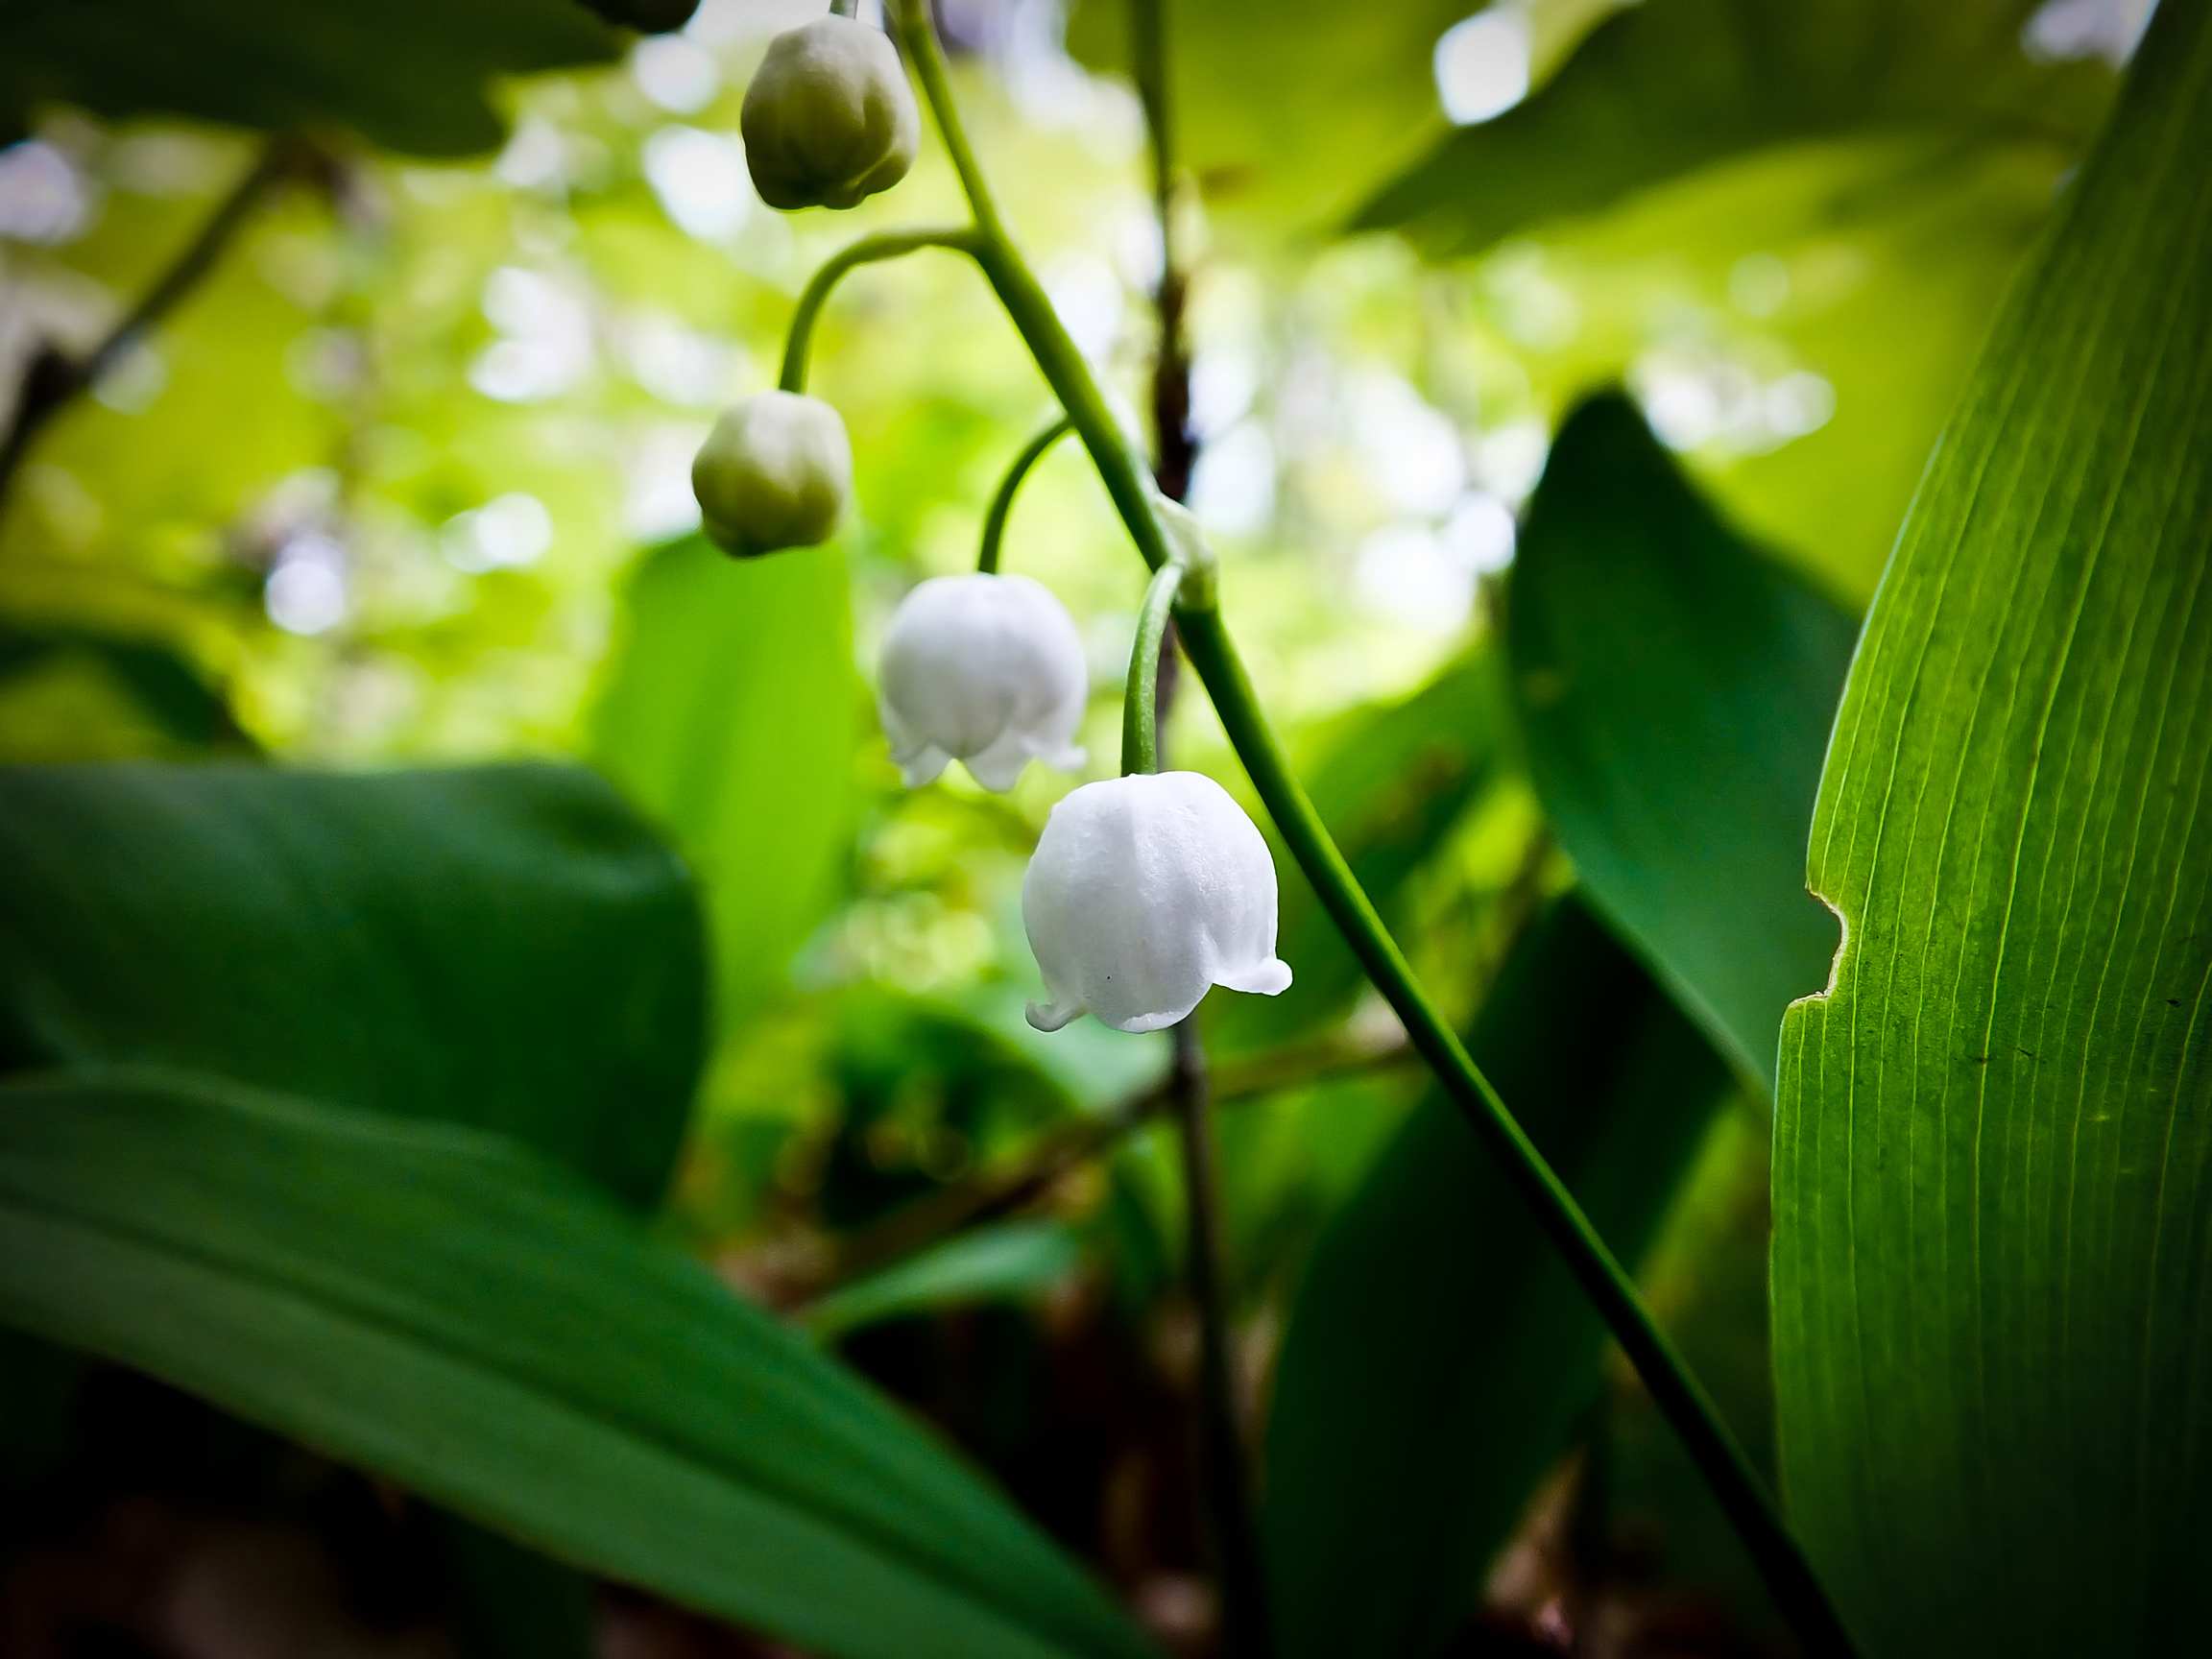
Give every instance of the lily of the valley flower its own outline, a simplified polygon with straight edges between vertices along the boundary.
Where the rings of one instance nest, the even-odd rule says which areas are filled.
[[[1085,753],[1071,743],[1087,704],[1088,681],[1083,645],[1069,613],[1048,589],[1025,576],[974,573],[929,579],[911,591],[896,611],[884,639],[879,675],[879,715],[906,784],[917,787],[936,778],[950,758],[962,759],[976,781],[992,790],[1009,790],[1031,757],[1064,769],[1082,765]]]
[[[1079,787],[1052,808],[1024,879],[1023,923],[1052,1000],[1026,1009],[1031,1025],[1053,1031],[1087,1011],[1111,1027],[1133,1033],[1161,1029],[1188,1016],[1212,985],[1275,996],[1291,983],[1291,970],[1276,957],[1277,886],[1271,856],[1256,826],[1218,784],[1200,774],[1174,771],[1126,776]]]

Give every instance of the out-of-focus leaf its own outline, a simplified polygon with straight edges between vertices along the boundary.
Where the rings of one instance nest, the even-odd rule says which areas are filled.
[[[68,0],[67,4],[12,5],[0,12],[0,143],[22,137],[40,106],[59,100],[108,116],[181,115],[271,132],[343,125],[382,147],[423,156],[459,156],[491,149],[502,140],[502,123],[485,95],[492,77],[609,61],[618,53],[618,36],[571,0],[335,0],[304,7],[280,0]]]
[[[991,1158],[1076,1109],[1068,1093],[1014,1042],[951,1007],[862,985],[841,998],[828,1069],[838,1097],[840,1124],[816,1175],[816,1210],[827,1226],[843,1232],[880,1219],[887,1212],[935,1191],[950,1170]]]
[[[61,657],[81,656],[97,661],[166,736],[181,747],[207,750],[251,750],[253,744],[239,730],[224,699],[173,650],[160,643],[116,637],[79,628],[28,629],[0,622],[0,685]]]
[[[1528,326],[1527,287],[1564,291],[1575,316],[1573,334],[1523,358],[1541,367],[1543,398],[1563,410],[1591,388],[1628,378],[1651,409],[1692,413],[1671,430],[1704,493],[1740,527],[1859,612],[1870,598],[1913,493],[2017,265],[2047,221],[2060,178],[2079,158],[2079,147],[2038,139],[1965,148],[1939,135],[1863,135],[1764,148],[1646,190],[1608,212],[1545,230],[1540,241],[1500,250],[1473,277],[1484,308],[1511,341]],[[1797,418],[1778,429],[1769,418],[1779,409]]]
[[[1563,425],[1530,509],[1508,591],[1507,641],[1531,773],[1558,835],[1589,893],[1723,1053],[1769,1094],[1783,1007],[1822,985],[1837,946],[1834,918],[1804,889],[1804,844],[1825,747],[1857,629],[1851,619],[1733,533],[1692,490],[1627,399],[1610,393],[1588,400]]]
[[[699,0],[580,0],[590,10],[612,23],[648,33],[668,33],[682,28],[697,12]]]
[[[536,1154],[458,1125],[409,1122],[177,1074],[109,1072],[0,1085],[0,1316],[135,1366],[374,1471],[552,1553],[840,1659],[1045,1659],[1051,1654],[1140,1659],[1152,1651],[1105,1597],[1014,1511],[867,1387]]]
[[[1311,228],[1339,220],[1383,179],[1411,162],[1441,123],[1431,62],[1438,36],[1471,10],[1467,0],[1409,0],[1387,6],[1353,6],[1314,0],[1267,5],[1252,0],[1208,0],[1166,6],[1166,44],[1178,160],[1195,173],[1211,204],[1243,225]],[[1069,49],[1091,66],[1127,73],[1129,60],[1127,0],[1081,0],[1070,21]]]
[[[1902,535],[1843,698],[1811,837],[1810,875],[1848,928],[1830,993],[1793,1007],[1784,1025],[1776,1147],[1775,1336],[1784,1483],[1801,1536],[1870,1651],[1885,1655],[2192,1652],[2212,1647],[2203,1568],[2212,1551],[2212,1070],[2202,1028],[2212,968],[2212,821],[2204,814],[2212,734],[2212,5],[2165,0],[2114,120],[2011,298]]]
[[[704,970],[699,920],[687,874],[603,781],[583,769],[533,766],[361,776],[293,773],[241,765],[131,765],[0,769],[0,1070],[119,1061],[174,1064],[377,1111],[470,1122],[530,1142],[637,1204],[651,1203],[663,1186],[684,1123],[702,1047]]]
[[[2041,64],[2028,59],[2019,37],[2036,0],[2002,0],[1995,4],[1917,4],[1912,0],[1812,0],[1781,8],[1756,0],[1648,0],[1601,22],[1551,81],[1526,103],[1490,122],[1460,129],[1359,211],[1358,228],[1403,228],[1434,253],[1470,253],[1529,225],[1605,207],[1643,188],[1734,155],[1777,143],[1863,132],[1940,132],[1965,142],[2030,134],[2078,141],[2093,131],[2112,80],[2102,63]]]
[[[960,1236],[821,1298],[806,1310],[805,1326],[817,1338],[828,1338],[898,1314],[969,1303],[1031,1297],[1046,1292],[1074,1270],[1080,1260],[1079,1244],[1065,1226],[1048,1222],[1011,1222]]]
[[[1473,1605],[1490,1557],[1597,1391],[1602,1328],[1453,1104],[1433,1094],[1411,1118],[1319,1243],[1290,1320],[1269,1419],[1264,1523],[1277,1629],[1287,1659],[1349,1653],[1415,1659],[1434,1652]],[[1729,1077],[1726,1065],[1599,921],[1571,896],[1558,903],[1518,949],[1473,1031],[1471,1049],[1619,1255],[1632,1263],[1643,1250]]]
[[[854,755],[859,714],[844,558],[836,550],[795,552],[746,562],[729,560],[697,536],[651,553],[627,589],[622,636],[591,713],[591,757],[647,812],[667,828],[703,878],[714,942],[718,1007],[731,1020],[785,985],[789,960],[837,897],[856,811]]]
[[[1353,721],[1312,775],[1311,798],[1368,895],[1387,923],[1402,924],[1406,886],[1497,774],[1507,731],[1503,675],[1493,655],[1480,650],[1448,666],[1431,684],[1402,703]],[[1295,968],[1292,987],[1277,998],[1214,998],[1210,1006],[1209,1041],[1223,1052],[1262,1048],[1315,1030],[1343,1014],[1366,981],[1359,967],[1294,864],[1283,858],[1279,954]]]

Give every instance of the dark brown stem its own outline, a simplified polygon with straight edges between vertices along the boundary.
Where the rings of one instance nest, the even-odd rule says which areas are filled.
[[[1175,1026],[1175,1065],[1170,1080],[1171,1098],[1180,1133],[1188,1210],[1187,1270],[1200,1334],[1198,1455],[1212,1546],[1215,1554],[1222,1611],[1222,1651],[1228,1659],[1264,1659],[1271,1649],[1268,1601],[1254,1516],[1247,1456],[1236,1405],[1206,1062],[1195,1014]]]
[[[1015,1157],[906,1204],[841,1239],[825,1282],[810,1294],[823,1293],[926,1248],[962,1230],[1017,1212],[1041,1198],[1061,1177],[1100,1155],[1171,1104],[1172,1077],[1103,1112],[1056,1124],[1036,1137]],[[1316,1042],[1293,1045],[1228,1065],[1213,1074],[1214,1104],[1227,1106],[1294,1087],[1411,1064],[1418,1058],[1404,1041],[1383,1046],[1358,1046],[1334,1036]]]
[[[73,360],[50,345],[39,348],[25,373],[11,426],[0,444],[0,498],[5,494],[37,433],[71,398],[92,386],[204,278],[267,193],[312,154],[301,140],[280,136],[271,141],[195,237],[109,334],[85,358]]]
[[[1211,1091],[1207,1061],[1195,1012],[1174,1027],[1174,1063],[1166,1088],[1180,1134],[1188,1208],[1187,1272],[1200,1329],[1198,1454],[1202,1493],[1221,1599],[1222,1650],[1227,1659],[1267,1659],[1271,1649],[1269,1603],[1255,1523],[1248,1455],[1236,1407],[1211,1118]],[[1175,167],[1164,0],[1134,0],[1131,10],[1135,77],[1151,138],[1155,204],[1161,239],[1161,270],[1154,296],[1159,334],[1151,389],[1155,440],[1154,473],[1161,494],[1181,504],[1188,493],[1198,447],[1190,424],[1190,363],[1184,322],[1188,281],[1176,246],[1173,205]],[[1158,766],[1166,769],[1168,719],[1179,679],[1178,652],[1172,627],[1160,655],[1155,699]]]

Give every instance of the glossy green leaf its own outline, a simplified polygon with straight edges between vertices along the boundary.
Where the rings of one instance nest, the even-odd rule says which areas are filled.
[[[1401,703],[1348,721],[1312,775],[1310,794],[1362,886],[1388,924],[1403,925],[1407,885],[1498,775],[1508,733],[1503,677],[1494,654],[1479,651],[1447,666],[1429,685]],[[1210,1006],[1209,1041],[1223,1052],[1258,1048],[1310,1034],[1344,1014],[1367,980],[1294,863],[1280,858],[1283,887],[1278,952],[1296,969],[1293,984],[1278,998],[1215,998]]]
[[[2077,140],[2091,130],[2108,93],[2110,76],[2101,63],[2042,64],[2029,60],[2019,39],[2037,0],[2003,0],[1996,4],[1920,4],[1913,0],[1812,0],[1782,8],[1757,0],[1648,0],[1600,23],[1553,79],[1527,102],[1490,122],[1460,129],[1359,211],[1358,228],[1401,228],[1436,253],[1472,252],[1529,225],[1602,208],[1645,187],[1735,155],[1784,142],[1863,132],[1942,132],[1966,142],[2024,134]]]
[[[2165,0],[2116,115],[2008,306],[1904,531],[1846,689],[1813,826],[1810,875],[1846,920],[1847,937],[1829,993],[1792,1008],[1784,1027],[1776,1149],[1775,1329],[1783,1479],[1799,1532],[1873,1655],[2184,1653],[2212,1647],[2204,1566],[2212,1556],[2212,1071],[2202,1027],[2212,977],[2212,821],[2204,813],[2212,736],[2212,5]]]
[[[1602,1327],[1456,1109],[1432,1094],[1412,1116],[1322,1238],[1293,1308],[1268,1424],[1264,1526],[1277,1630],[1286,1659],[1349,1654],[1417,1659],[1434,1653],[1474,1605],[1489,1560],[1598,1391]],[[1725,1064],[1598,920],[1570,895],[1524,940],[1477,1022],[1470,1048],[1618,1254],[1632,1263],[1646,1245],[1729,1079]]]
[[[495,76],[609,61],[618,55],[618,36],[572,0],[331,0],[303,6],[279,0],[67,0],[66,4],[15,5],[0,11],[0,143],[21,137],[42,106],[63,101],[109,117],[170,115],[201,118],[274,132],[339,124],[386,148],[424,156],[459,156],[498,145],[504,126],[487,97],[487,83]]]
[[[583,769],[526,766],[356,776],[283,772],[255,767],[128,765],[0,769],[0,1070],[107,1062],[168,1063],[376,1111],[469,1122],[527,1141],[637,1204],[652,1203],[665,1182],[687,1112],[703,1043],[704,945],[688,875],[603,781]]]
[[[1508,592],[1506,637],[1530,769],[1558,836],[1591,896],[1733,1064],[1770,1094],[1783,1007],[1823,985],[1838,942],[1835,920],[1804,888],[1804,847],[1823,755],[1857,629],[1850,618],[1732,531],[1698,496],[1625,398],[1611,393],[1586,401],[1562,426],[1527,517]]]
[[[789,959],[838,897],[856,811],[854,756],[860,716],[844,557],[837,549],[794,552],[744,562],[730,560],[698,536],[650,553],[625,591],[621,638],[591,712],[591,756],[626,792],[667,830],[702,875],[715,946],[718,1006],[730,1018],[786,987]]]
[[[553,1166],[521,1148],[464,1127],[398,1120],[170,1072],[52,1076],[0,1086],[0,1317],[157,1375],[566,1559],[840,1659],[1142,1659],[1151,1648],[1066,1557],[891,1405]]]
[[[985,1228],[960,1236],[826,1295],[806,1310],[805,1324],[817,1337],[830,1337],[900,1314],[973,1303],[1026,1298],[1042,1294],[1065,1279],[1080,1262],[1080,1245],[1066,1227],[1052,1222],[1022,1221]]]

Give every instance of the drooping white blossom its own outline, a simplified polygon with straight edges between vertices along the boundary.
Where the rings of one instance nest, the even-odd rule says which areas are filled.
[[[1175,771],[1093,782],[1075,790],[1052,809],[1023,881],[1024,926],[1052,1000],[1026,1009],[1031,1025],[1053,1031],[1087,1011],[1113,1028],[1135,1033],[1164,1028],[1188,1016],[1213,984],[1267,995],[1279,994],[1291,983],[1291,970],[1275,956],[1278,884],[1269,852],[1256,825],[1218,784],[1200,774]]]
[[[878,700],[881,722],[906,784],[917,787],[936,778],[950,759],[961,758],[976,781],[992,790],[1009,790],[1031,757],[1066,770],[1082,764],[1085,753],[1071,743],[1088,701],[1088,675],[1083,645],[1071,617],[1051,591],[1028,577],[979,572],[926,580],[907,594],[891,620],[881,650]]]

